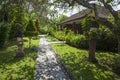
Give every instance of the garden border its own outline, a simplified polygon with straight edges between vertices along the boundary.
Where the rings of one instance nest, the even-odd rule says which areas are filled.
[[[56,53],[56,52],[51,45],[52,44],[49,44],[50,48],[54,53],[54,55],[56,58],[58,63],[67,77],[67,78],[71,80],[75,80],[71,73],[66,67],[63,62]]]

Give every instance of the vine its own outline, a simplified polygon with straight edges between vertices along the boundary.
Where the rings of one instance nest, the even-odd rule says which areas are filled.
[[[95,25],[94,22],[96,22],[94,18],[95,17],[93,17],[89,15],[87,17],[82,20],[82,27],[84,34],[85,35],[87,40],[91,40],[99,38],[98,37],[98,30]]]

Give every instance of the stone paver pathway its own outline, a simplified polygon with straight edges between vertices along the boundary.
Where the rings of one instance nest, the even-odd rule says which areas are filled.
[[[36,69],[35,73],[34,80],[70,80],[64,73],[59,64],[57,60],[57,59],[54,54],[55,54],[50,45],[49,46],[50,43],[46,40],[45,35],[41,35],[39,47],[38,54],[36,61]]]

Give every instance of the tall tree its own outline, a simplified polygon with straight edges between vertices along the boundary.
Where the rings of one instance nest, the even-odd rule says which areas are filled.
[[[118,52],[120,55],[120,16],[117,14],[119,14],[117,10],[116,12],[113,7],[119,5],[120,3],[120,1],[118,0],[54,0],[55,5],[60,6],[63,8],[64,8],[76,5],[81,6],[83,6],[94,11],[95,16],[95,20],[98,22],[100,23],[98,24],[102,24],[106,26],[114,33],[118,40]],[[109,11],[113,18],[113,21],[111,21],[105,18],[101,18],[98,14],[97,8],[101,7],[99,6],[104,7],[109,10]],[[100,7],[97,7],[98,6]]]

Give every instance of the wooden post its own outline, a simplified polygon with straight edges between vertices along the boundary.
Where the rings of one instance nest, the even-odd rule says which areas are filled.
[[[92,62],[97,62],[96,58],[95,57],[96,45],[96,40],[89,40],[89,55],[88,60]]]
[[[92,62],[95,62],[96,64],[97,60],[95,57],[96,45],[96,40],[98,39],[94,38],[96,39],[92,38],[93,39],[89,40],[88,45],[89,43],[89,55],[88,60]],[[91,26],[90,31],[94,30],[98,30],[96,29],[100,26],[99,25],[96,21],[93,21],[92,23],[94,27],[92,27]]]
[[[76,25],[74,21],[73,26],[73,31],[76,35],[77,32],[76,31]]]

